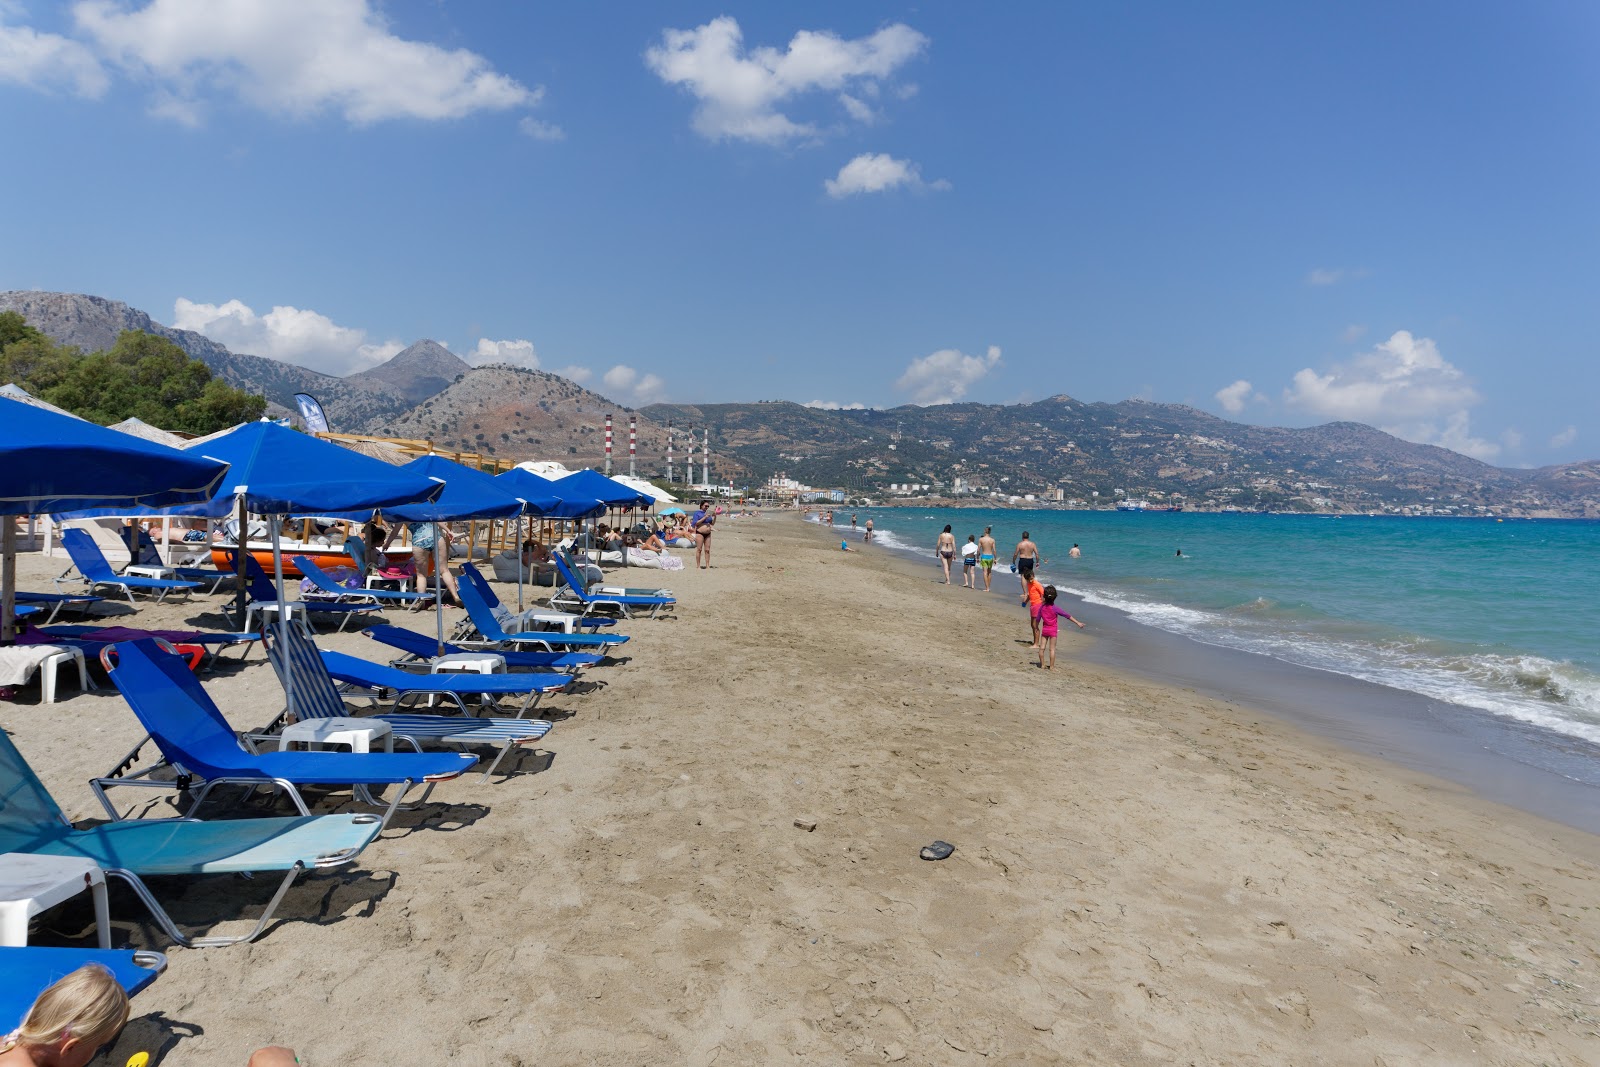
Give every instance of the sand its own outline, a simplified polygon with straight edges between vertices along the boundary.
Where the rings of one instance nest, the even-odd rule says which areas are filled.
[[[557,728],[502,780],[447,782],[429,808],[404,816],[347,871],[301,881],[262,940],[232,949],[183,950],[164,944],[126,894],[112,897],[119,941],[167,949],[171,970],[135,1002],[136,1019],[103,1063],[148,1048],[160,1063],[239,1063],[259,1044],[291,1043],[307,1063],[616,1064],[1047,1064],[1584,1064],[1600,1061],[1597,840],[1338,747],[1253,711],[1072,660],[1088,636],[1065,626],[1057,671],[1033,668],[1020,607],[1011,617],[871,551],[848,553],[791,515],[724,523],[711,571],[626,572],[628,585],[669,584],[683,601],[675,620],[628,622],[627,662],[590,672],[590,691],[546,701]],[[37,707],[36,687],[0,711],[2,724],[76,819],[100,816],[85,780],[108,769],[139,736],[133,716],[113,692]],[[158,882],[180,922],[234,931],[260,910],[275,879]],[[282,705],[278,685],[258,649],[245,666],[208,677],[208,686],[239,728],[263,726]],[[140,625],[215,622],[207,597],[139,612]],[[47,915],[43,944],[83,938],[87,907]],[[59,563],[22,556],[23,587],[40,589]],[[377,658],[378,646],[352,633],[323,644]],[[918,848],[939,837],[957,846],[944,862],[919,861]],[[392,620],[422,630],[427,620],[391,611]]]

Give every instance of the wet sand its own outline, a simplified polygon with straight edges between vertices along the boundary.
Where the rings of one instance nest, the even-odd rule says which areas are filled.
[[[1021,611],[1008,627],[972,593],[914,579],[881,552],[850,553],[790,515],[724,523],[712,571],[626,572],[627,585],[669,584],[683,601],[676,620],[628,623],[627,662],[590,672],[594,690],[546,701],[557,728],[501,780],[447,782],[430,808],[403,816],[348,872],[305,880],[285,898],[279,923],[249,947],[188,951],[164,946],[126,895],[112,896],[119,940],[169,949],[171,970],[135,1003],[137,1019],[104,1062],[150,1048],[162,1063],[233,1063],[266,1042],[293,1043],[308,1064],[427,1058],[473,1064],[950,1063],[1285,1064],[1589,1063],[1599,1059],[1597,839],[1347,748],[1245,707],[1071,657],[1079,632],[1064,633],[1056,672],[1031,667]],[[132,715],[113,692],[37,707],[36,688],[0,710],[3,724],[76,819],[99,816],[85,780],[108,769],[139,736]],[[211,878],[157,883],[181,922],[238,930],[272,886]],[[238,727],[261,727],[282,705],[277,683],[259,652],[206,682]],[[203,599],[140,611],[143,626],[218,621]],[[87,908],[51,913],[41,943],[82,937]],[[23,587],[41,589],[60,564],[22,556]],[[377,659],[374,643],[353,633],[323,643]],[[944,862],[919,861],[918,848],[938,837],[957,846]],[[392,612],[390,621],[425,630],[426,619]]]

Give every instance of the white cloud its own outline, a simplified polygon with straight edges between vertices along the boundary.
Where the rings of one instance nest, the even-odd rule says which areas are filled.
[[[238,299],[220,305],[197,303],[180,297],[175,304],[173,327],[198,332],[236,352],[263,356],[341,376],[367,369],[390,359],[406,346],[400,341],[368,342],[366,330],[340,326],[319,312],[280,305],[260,316]]]
[[[918,165],[908,160],[895,159],[886,154],[864,153],[855,157],[842,167],[835,178],[825,180],[824,185],[829,195],[836,199],[857,194],[883,191],[901,186],[922,189],[949,190],[950,183],[942,179],[929,183],[922,180]]]
[[[1260,399],[1259,394],[1255,394],[1252,384],[1248,380],[1240,379],[1217,391],[1213,396],[1229,414],[1239,414],[1251,399]]]
[[[24,27],[0,26],[0,79],[40,88],[67,83],[82,95],[99,96],[109,86],[108,69],[120,71],[130,82],[150,87],[154,114],[191,124],[199,122],[208,99],[228,94],[269,112],[298,116],[334,111],[357,125],[399,118],[434,120],[458,118],[478,111],[530,107],[539,103],[540,92],[494,70],[486,58],[465,49],[449,49],[396,37],[370,0],[150,0],[141,6],[110,0],[82,0],[72,5],[74,37],[37,33]]]
[[[1366,325],[1353,323],[1346,326],[1341,333],[1341,340],[1346,343],[1353,343],[1359,340],[1366,335],[1367,329]]]
[[[1574,425],[1569,426],[1552,436],[1548,443],[1550,448],[1557,449],[1565,448],[1574,443],[1579,433]]]
[[[1308,285],[1320,287],[1335,285],[1347,280],[1355,280],[1366,277],[1369,272],[1363,268],[1352,269],[1340,268],[1315,268],[1309,272],[1305,280]]]
[[[912,361],[896,383],[896,389],[909,393],[913,404],[932,405],[951,403],[965,396],[970,386],[1001,364],[1001,348],[991,345],[984,356],[968,355],[954,349],[944,349]]]
[[[588,368],[577,365],[570,365],[565,367],[554,369],[552,373],[581,385],[590,381],[594,373]]]
[[[1317,416],[1370,423],[1401,438],[1421,443],[1437,444],[1483,460],[1499,454],[1500,445],[1470,436],[1468,411],[1482,400],[1461,370],[1442,358],[1434,341],[1399,330],[1386,341],[1321,375],[1309,368],[1300,370],[1284,393],[1285,402]]]
[[[825,410],[865,410],[868,406],[859,402],[844,403],[829,401],[815,400],[802,405],[811,408]]]
[[[466,358],[475,365],[482,365],[494,363],[509,364],[530,369],[538,369],[541,364],[532,341],[522,339],[497,341],[484,338],[480,338],[473,353]]]
[[[557,141],[564,140],[566,136],[565,130],[560,126],[550,122],[528,116],[521,119],[518,124],[519,130],[525,135],[535,140],[544,141]]]
[[[664,400],[665,384],[662,379],[653,374],[640,372],[626,365],[616,365],[603,374],[602,382],[608,391],[622,401],[635,408]]]
[[[41,33],[25,26],[5,25],[6,17],[20,11],[14,5],[0,4],[0,84],[11,84],[42,91],[67,91],[83,97],[96,98],[104,94],[110,83],[108,76],[93,53],[80,42],[57,34]]]
[[[709,140],[734,139],[776,145],[819,136],[817,125],[789,118],[778,105],[815,92],[835,93],[848,114],[860,121],[872,109],[860,98],[877,95],[879,84],[926,48],[929,38],[904,24],[889,25],[869,36],[848,40],[826,31],[799,31],[783,52],[767,46],[746,51],[736,19],[724,15],[692,30],[664,29],[660,43],[646,50],[646,66],[666,83],[685,87],[697,100],[693,128]]]

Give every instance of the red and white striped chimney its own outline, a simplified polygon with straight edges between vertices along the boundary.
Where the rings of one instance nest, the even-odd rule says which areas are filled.
[[[636,475],[635,467],[636,459],[637,431],[637,415],[630,415],[629,469],[630,478]]]
[[[604,469],[604,473],[608,476],[611,474],[612,466],[613,431],[611,413],[607,413],[605,419]]]

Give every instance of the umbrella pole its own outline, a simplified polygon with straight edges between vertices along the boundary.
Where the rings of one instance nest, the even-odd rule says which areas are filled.
[[[284,657],[284,669],[282,677],[286,695],[286,705],[290,716],[295,722],[299,720],[294,688],[294,672],[290,668],[288,658],[288,617],[290,613],[285,596],[282,565],[280,531],[283,516],[271,515],[267,518],[271,525],[271,540],[273,553],[274,577],[278,608],[279,644],[280,656]]]
[[[241,494],[237,496],[236,517],[237,526],[236,541],[236,589],[234,599],[234,606],[239,625],[243,628],[246,615],[246,583],[247,567],[245,557],[248,550],[247,508],[245,496]]]
[[[522,545],[526,539],[521,534],[522,522],[519,517],[517,524],[519,534],[514,547],[517,555],[518,565],[518,607],[519,615],[524,609],[523,594],[524,570]]]
[[[16,547],[15,516],[0,514],[0,522],[4,523],[3,531],[0,531],[0,554],[3,558],[0,569],[0,614],[3,618],[3,624],[0,628],[0,644],[11,645],[15,636],[14,617],[15,599],[15,563]]]
[[[436,607],[437,655],[444,656],[444,630],[443,621],[441,543],[443,539],[440,525],[436,522],[433,529],[434,539],[433,547],[434,567],[434,588]]]

